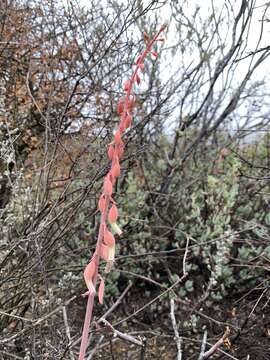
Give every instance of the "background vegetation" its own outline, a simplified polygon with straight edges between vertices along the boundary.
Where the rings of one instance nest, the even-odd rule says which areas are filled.
[[[147,340],[143,353],[138,346],[112,337],[112,333],[99,325],[93,327],[89,358],[116,359],[198,359],[203,344],[209,349],[221,337],[227,327],[231,330],[225,342],[212,357],[220,359],[269,359],[270,324],[269,320],[270,194],[269,75],[266,70],[270,48],[265,40],[269,30],[269,3],[250,0],[216,2],[142,1],[125,2],[109,0],[102,2],[93,1],[86,7],[76,1],[5,0],[0,3],[0,198],[0,355],[4,359],[76,359],[84,316],[85,300],[81,295],[85,292],[82,270],[90,257],[96,241],[99,217],[96,211],[103,178],[108,168],[106,152],[118,119],[116,111],[117,99],[122,96],[122,85],[129,76],[135,57],[143,47],[143,32],[154,33],[166,19],[168,23],[167,38],[157,59],[148,59],[144,80],[136,100],[134,125],[125,135],[125,156],[122,162],[123,174],[117,183],[115,197],[118,201],[123,235],[118,240],[115,268],[106,278],[106,297],[104,306],[96,306],[96,320],[124,293],[121,303],[108,319],[116,329]],[[176,336],[172,311],[173,309],[180,340]]]

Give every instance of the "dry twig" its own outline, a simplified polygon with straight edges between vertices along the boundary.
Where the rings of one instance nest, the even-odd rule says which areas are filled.
[[[66,307],[64,305],[62,309],[64,322],[65,326],[66,334],[70,344],[71,341],[71,337],[70,330],[68,322]],[[71,360],[75,360],[74,354],[73,353],[71,349],[70,350],[70,358]]]
[[[182,360],[182,345],[181,347],[182,340],[179,334],[176,320],[175,315],[174,307],[175,307],[174,299],[170,299],[170,313],[173,329],[174,331],[177,348],[178,353],[177,356],[177,360]]]
[[[212,346],[209,350],[200,355],[199,360],[205,360],[209,358],[212,355],[218,350],[220,346],[222,346],[225,340],[227,339],[230,332],[229,328],[227,327],[225,332],[221,338],[213,345]],[[206,343],[206,338],[205,341]]]
[[[101,318],[101,322],[111,330],[113,331],[115,337],[116,336],[119,338],[132,343],[139,346],[143,347],[144,345],[144,343],[143,342],[128,334],[121,332],[117,330],[105,319]]]

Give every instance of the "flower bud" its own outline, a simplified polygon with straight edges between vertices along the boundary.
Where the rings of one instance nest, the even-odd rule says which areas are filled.
[[[118,210],[115,204],[113,204],[110,209],[108,215],[108,220],[110,224],[115,223],[117,221],[118,215]]]
[[[105,206],[106,200],[103,194],[102,194],[99,199],[98,206],[99,209],[101,213],[103,213],[105,209]]]
[[[104,194],[106,195],[110,195],[112,194],[113,186],[112,188],[112,183],[107,175],[104,181]]]
[[[131,88],[131,83],[129,79],[128,82],[127,80],[124,84],[124,88],[123,86],[124,91],[129,92]]]
[[[108,148],[108,157],[111,161],[113,159],[114,151],[114,147],[111,143]]]
[[[119,145],[120,143],[121,145],[122,141],[120,131],[118,131],[115,133],[114,140],[115,144]]]
[[[117,112],[120,116],[124,110],[124,99],[122,98],[120,98],[117,105]]]
[[[115,178],[119,177],[121,172],[120,165],[118,160],[118,156],[117,158],[113,165],[111,171],[111,175],[112,173],[113,178]]]

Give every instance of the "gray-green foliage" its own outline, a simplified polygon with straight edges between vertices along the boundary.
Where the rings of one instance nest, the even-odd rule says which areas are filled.
[[[206,162],[203,155],[197,159],[196,165],[192,159],[186,163],[184,169],[178,172],[173,181],[167,194],[160,195],[158,204],[152,195],[158,192],[158,185],[165,168],[164,151],[170,144],[162,138],[158,154],[154,152],[146,157],[140,166],[140,171],[131,170],[128,175],[126,190],[121,201],[122,225],[127,226],[128,232],[121,246],[121,254],[142,254],[142,257],[128,258],[123,263],[126,269],[158,280],[162,280],[167,285],[175,281],[182,271],[182,252],[177,252],[171,257],[144,255],[146,253],[180,248],[184,250],[187,238],[190,238],[188,258],[186,265],[189,276],[179,291],[180,296],[198,296],[205,292],[208,305],[220,300],[243,282],[253,284],[255,278],[259,279],[263,271],[263,266],[254,266],[250,264],[257,255],[260,265],[263,261],[263,256],[269,259],[269,247],[264,240],[269,239],[269,231],[267,227],[269,220],[269,213],[263,208],[258,207],[264,200],[263,196],[252,197],[246,190],[247,186],[251,187],[249,179],[240,176],[245,167],[238,157],[233,154],[227,154],[224,158],[218,159],[215,147],[208,153]],[[264,159],[264,146],[258,155]],[[254,207],[258,209],[256,213],[252,213]],[[248,150],[252,152],[252,144]],[[253,186],[258,185],[253,181]],[[141,180],[145,177],[146,181]]]

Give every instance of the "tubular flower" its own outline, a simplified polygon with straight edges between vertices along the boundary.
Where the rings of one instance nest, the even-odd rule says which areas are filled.
[[[118,210],[115,204],[113,204],[110,209],[108,215],[108,222],[110,223],[112,231],[118,235],[120,236],[122,235],[122,231],[119,226],[118,226],[116,222],[118,218]]]
[[[121,115],[124,109],[124,99],[122,98],[120,98],[118,102],[117,109],[118,114]]]
[[[115,204],[113,204],[110,209],[108,215],[108,220],[110,224],[115,223],[117,221],[118,215],[118,210]]]
[[[101,243],[97,252],[100,257],[104,260],[107,261],[108,259],[108,246],[103,243],[102,244]]]
[[[112,183],[109,177],[110,176],[106,176],[105,180],[104,181],[104,195],[107,196],[105,195],[110,196],[112,194],[113,186],[112,188]]]
[[[114,147],[111,143],[108,148],[108,156],[109,160],[112,160],[114,155]]]
[[[119,130],[118,130],[115,135],[114,140],[115,144],[118,145],[122,143],[121,134]]]
[[[105,273],[109,273],[112,270],[114,262],[115,256],[115,246],[113,247],[109,247],[108,250],[108,258],[107,263],[105,269]]]
[[[115,156],[114,161],[114,163],[111,170],[111,174],[113,177],[114,178],[119,177],[120,175],[120,166],[119,161],[117,156]]]
[[[89,294],[95,294],[96,290],[95,292],[94,280],[95,274],[97,271],[97,265],[95,257],[93,257],[89,264],[86,267],[84,271],[84,277],[87,287],[89,291]]]
[[[112,247],[115,246],[115,239],[112,233],[106,228],[105,227],[104,234],[104,242],[108,247]]]

